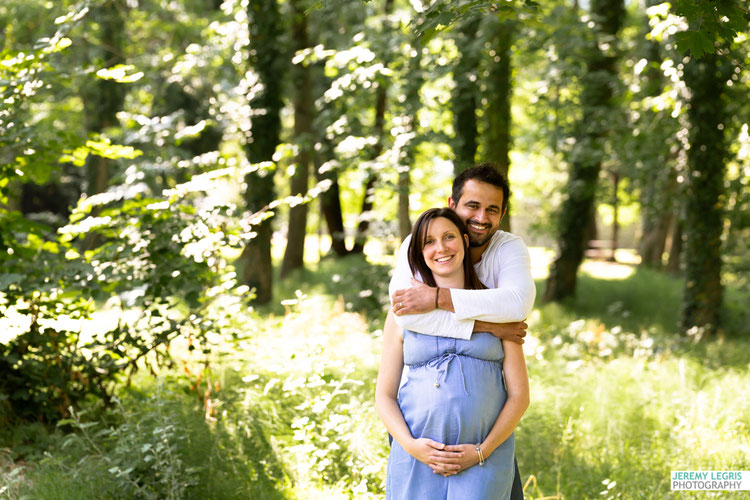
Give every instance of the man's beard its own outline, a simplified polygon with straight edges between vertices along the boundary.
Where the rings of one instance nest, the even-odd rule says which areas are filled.
[[[475,224],[485,226],[487,227],[487,233],[484,237],[480,237],[472,234],[471,230],[468,231],[469,235],[469,247],[480,247],[488,242],[492,237],[497,230],[497,227],[494,228],[490,225],[483,224],[479,224],[475,223]],[[467,227],[469,223],[467,220]]]

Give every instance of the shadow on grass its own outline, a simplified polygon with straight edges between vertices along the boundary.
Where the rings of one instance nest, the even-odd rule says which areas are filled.
[[[583,273],[579,273],[575,298],[562,304],[565,309],[578,317],[595,318],[599,320],[609,329],[619,326],[628,331],[638,332],[656,327],[663,333],[675,333],[679,331],[679,324],[682,307],[683,279],[661,272],[638,268],[627,279],[607,279],[599,278]],[[750,337],[750,313],[747,309],[747,305],[750,301],[750,293],[729,287],[725,292],[725,298],[722,313],[724,333],[727,337]],[[546,282],[541,280],[536,282],[538,292],[536,306],[541,306]]]
[[[46,457],[33,461],[24,471],[24,480],[15,486],[19,498],[50,500],[133,498],[234,499],[261,498],[274,500],[287,498],[291,479],[270,443],[261,423],[252,408],[229,412],[212,422],[208,421],[195,400],[195,393],[167,390],[156,392],[131,390],[123,399],[122,411],[116,415],[106,414],[84,425],[90,426],[85,438],[78,431],[66,433],[55,431],[50,439],[54,446],[44,449]]]
[[[566,310],[579,317],[597,318],[610,329],[616,325],[628,330],[637,332],[655,325],[665,332],[673,332],[677,330],[681,300],[681,291],[682,281],[671,276],[651,271],[638,269],[626,279],[606,279],[598,278],[579,272],[575,298],[562,303]],[[547,281],[537,281],[537,306],[541,306]]]

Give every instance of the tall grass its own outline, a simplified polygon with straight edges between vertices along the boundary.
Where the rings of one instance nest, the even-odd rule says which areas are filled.
[[[186,380],[181,367],[156,379],[141,377],[112,409],[82,416],[51,433],[36,425],[0,432],[0,495],[12,498],[261,498],[382,498],[388,449],[386,434],[374,411],[374,385],[378,366],[387,270],[352,257],[345,262],[324,261],[317,271],[299,275],[294,287],[282,283],[277,295],[288,300],[248,320],[248,336],[220,341],[208,370]],[[517,431],[517,455],[527,498],[668,498],[670,470],[701,469],[750,470],[750,340],[737,334],[703,341],[675,334],[681,282],[661,274],[637,272],[625,280],[613,281],[582,275],[577,299],[568,304],[539,306],[529,319],[530,333],[525,347],[533,400]],[[707,492],[693,497],[713,497]]]
[[[538,488],[530,491],[528,497],[552,494],[569,498],[662,498],[669,495],[669,470],[746,470],[750,462],[750,416],[745,409],[750,407],[750,396],[741,387],[750,387],[750,371],[746,360],[744,367],[723,367],[714,359],[697,360],[688,346],[675,344],[669,349],[659,348],[659,340],[648,337],[631,337],[632,346],[622,345],[597,323],[590,320],[586,326],[574,328],[576,340],[544,342],[560,348],[544,349],[542,356],[528,360],[533,401],[517,432],[517,452],[522,474],[535,476]],[[743,349],[747,354],[750,343],[736,341],[723,343],[724,349]],[[559,308],[542,308],[540,316],[560,315]],[[602,343],[608,345],[603,350],[591,349]],[[579,349],[569,349],[578,343]]]

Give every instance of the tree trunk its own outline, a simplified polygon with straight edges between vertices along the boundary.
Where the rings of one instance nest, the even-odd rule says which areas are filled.
[[[404,106],[404,111],[406,122],[404,133],[413,134],[405,148],[404,157],[404,165],[399,168],[398,186],[399,198],[398,208],[399,236],[402,241],[411,233],[411,225],[409,211],[410,177],[410,171],[414,164],[418,139],[418,111],[421,105],[420,91],[424,83],[424,76],[422,66],[422,46],[417,36],[412,43],[412,56],[409,63],[409,69],[407,77]]]
[[[262,90],[254,94],[250,102],[251,109],[264,112],[252,116],[250,135],[244,149],[249,163],[271,161],[276,148],[280,142],[281,124],[280,114],[283,104],[281,91],[287,64],[282,48],[283,29],[277,0],[253,0],[248,7],[248,14],[250,33],[249,62],[257,74]],[[266,304],[272,300],[273,271],[271,254],[272,222],[270,217],[253,228],[257,234],[246,246],[240,258],[242,282],[256,291],[255,303]],[[273,171],[249,173],[245,179],[246,186],[244,197],[247,210],[253,214],[267,207],[275,198]]]
[[[672,199],[677,187],[673,170],[671,166],[666,173],[670,178],[663,180],[663,176],[657,175],[653,182],[645,184],[641,199],[642,221],[642,234],[639,246],[639,253],[641,257],[641,266],[654,269],[661,269],[663,265],[663,257],[666,247],[666,241],[674,214],[674,208],[672,204]]]
[[[321,169],[325,163],[324,159],[328,159],[331,155],[330,149],[330,145],[326,139],[323,139],[321,143],[321,151],[315,153],[315,176],[317,181],[329,180],[332,184],[328,189],[320,194],[320,199],[322,215],[325,220],[332,240],[332,244],[331,248],[336,255],[340,256],[344,256],[349,253],[346,247],[345,238],[345,231],[341,204],[340,199],[340,190],[338,180],[338,172],[334,169],[327,170],[321,173]]]
[[[470,167],[474,164],[478,145],[477,105],[479,77],[478,73],[481,50],[477,36],[480,18],[475,16],[465,20],[455,41],[460,55],[454,68],[453,77],[455,85],[451,101],[453,109],[454,139],[453,149],[455,158],[454,163],[455,175]]]
[[[365,245],[374,203],[374,190],[378,175],[377,172],[371,171],[367,178],[364,189],[364,194],[355,241],[351,253],[362,253]],[[379,139],[372,151],[371,157],[374,161],[381,154],[384,146],[384,133],[385,115],[387,91],[387,85],[383,82],[378,86],[376,98],[374,135]],[[386,0],[384,9],[385,13],[386,20],[393,9],[394,0]],[[383,65],[387,67],[390,59],[390,53],[386,52],[382,57]],[[392,28],[387,20],[384,26],[385,33],[389,35]],[[386,50],[390,50],[390,44],[386,44]]]
[[[723,227],[723,209],[725,162],[729,154],[724,137],[725,106],[723,98],[725,83],[729,75],[722,66],[719,54],[708,54],[699,59],[692,57],[685,67],[685,82],[691,93],[688,115],[690,124],[688,159],[688,171],[685,198],[685,286],[683,300],[682,327],[686,331],[694,326],[705,328],[707,334],[716,333],[720,325],[720,313],[723,292],[721,282],[721,238]]]
[[[675,217],[672,229],[670,248],[667,266],[667,271],[675,275],[680,274],[682,267],[681,258],[682,260],[683,238],[683,223],[679,217]]]
[[[312,146],[313,101],[312,96],[310,69],[307,62],[301,62],[293,67],[294,125],[294,138],[299,148],[299,152],[295,159],[295,169],[291,179],[291,194],[304,197],[307,193],[309,180]],[[304,249],[306,233],[307,213],[307,204],[302,203],[290,207],[287,244],[280,270],[280,277],[284,279],[292,270],[304,268]],[[294,0],[290,2],[292,10],[292,37],[295,52],[309,47],[305,10],[300,0]]]
[[[126,86],[113,80],[101,79],[92,77],[90,81],[85,84],[82,90],[82,97],[84,108],[84,124],[88,133],[93,134],[102,133],[106,128],[118,125],[117,114],[122,108],[127,90]],[[125,18],[126,6],[124,0],[106,0],[99,6],[94,8],[91,15],[100,27],[98,45],[95,49],[94,63],[99,68],[106,68],[125,63],[123,49],[125,42]],[[91,195],[106,191],[109,181],[109,165],[111,160],[98,156],[90,155],[87,160],[86,167],[88,181],[87,194]]]
[[[512,70],[511,61],[511,49],[513,37],[513,23],[493,21],[492,25],[490,58],[489,65],[489,76],[486,83],[488,104],[486,140],[487,160],[495,164],[499,172],[508,178],[510,164],[509,153],[512,142],[510,129],[511,125]],[[506,213],[501,222],[500,229],[510,232],[510,215]]]
[[[609,128],[608,119],[612,112],[613,90],[618,80],[614,47],[625,13],[623,0],[591,0],[592,21],[596,24],[586,62],[587,71],[582,81],[581,105],[583,109],[582,120],[578,125],[576,148],[573,153],[566,197],[563,203],[560,216],[558,242],[559,253],[551,268],[545,291],[545,301],[560,301],[575,294],[577,271],[583,258],[586,244],[585,223],[595,203],[595,193],[602,160],[604,142]],[[606,53],[602,47],[611,46]]]
[[[666,241],[674,215],[673,198],[677,187],[674,163],[670,157],[669,148],[659,140],[659,150],[652,151],[643,158],[644,169],[640,201],[642,217],[642,235],[639,244],[639,253],[641,257],[641,266],[653,269],[661,269],[663,265],[663,257],[666,247]],[[665,78],[660,67],[663,59],[659,43],[654,40],[646,41],[645,59],[649,62],[641,79],[642,97],[655,97],[662,93]],[[645,111],[644,116],[650,119],[649,125],[652,129],[661,130],[659,126],[659,113],[649,109]],[[644,15],[643,24],[643,35],[651,31],[648,17]],[[661,0],[647,0],[646,6],[650,7],[659,4]]]
[[[613,221],[611,237],[611,254],[608,259],[610,262],[616,262],[616,251],[618,247],[618,239],[619,227],[618,214],[619,206],[618,199],[619,179],[619,175],[616,171],[612,173],[613,187],[613,196],[612,200],[613,214]]]

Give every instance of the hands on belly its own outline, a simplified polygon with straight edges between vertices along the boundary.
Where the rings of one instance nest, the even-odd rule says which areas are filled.
[[[414,440],[406,451],[416,459],[432,468],[435,474],[441,474],[445,477],[457,474],[462,471],[478,463],[479,459],[474,444],[446,445],[427,438],[419,438]]]

